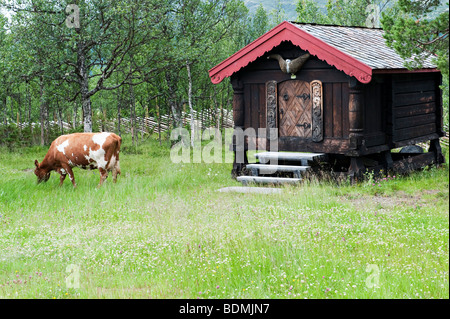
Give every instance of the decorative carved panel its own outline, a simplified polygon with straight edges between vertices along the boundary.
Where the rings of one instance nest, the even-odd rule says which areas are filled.
[[[310,83],[310,89],[312,97],[312,138],[313,142],[319,142],[323,140],[323,95],[322,82],[318,80],[315,80]]]
[[[267,138],[270,139],[270,134],[269,129],[272,128],[276,128],[278,127],[277,118],[277,82],[275,81],[270,81],[266,83],[266,112],[267,126],[266,124],[267,132]]]

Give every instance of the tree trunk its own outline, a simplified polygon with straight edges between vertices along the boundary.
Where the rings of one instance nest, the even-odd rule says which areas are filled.
[[[107,116],[107,110],[105,106],[103,109],[102,126],[102,132],[108,131],[107,126],[106,128]]]
[[[172,114],[174,121],[174,127],[181,127],[182,125],[181,114],[181,110],[177,101],[175,86],[175,84],[172,76],[170,73],[170,71],[166,71],[165,74],[168,90],[169,96],[169,105],[172,112]]]
[[[82,94],[82,102],[83,114],[84,132],[92,132],[92,113],[91,102],[90,97]]]
[[[145,121],[143,123],[144,127],[142,128],[145,129],[145,132],[149,133],[148,127],[149,111],[149,106],[148,104],[145,108]]]
[[[158,99],[156,96],[156,108],[158,124],[158,134],[159,144],[161,147],[161,119],[160,108],[158,103]]]
[[[117,127],[118,135],[121,136],[121,95],[120,90],[117,90],[117,123]],[[123,92],[123,88],[122,86],[122,90]]]
[[[137,145],[137,140],[136,123],[135,104],[135,98],[133,85],[129,85],[130,103],[130,121],[131,127],[132,143],[133,145]]]
[[[76,129],[77,123],[77,112],[78,106],[76,101],[74,102],[73,119],[72,128],[75,129]]]
[[[221,130],[221,119],[222,111],[220,107],[220,111],[218,114],[219,107],[217,97],[218,94],[215,85],[213,88],[213,94],[211,98],[212,98],[213,110],[211,111],[213,111],[215,115],[216,125],[217,129]]]
[[[194,114],[194,112],[192,104],[192,81],[190,67],[189,62],[190,61],[186,60],[186,66],[188,78],[188,103],[190,111],[190,116],[191,136],[191,147],[194,147],[195,133]]]
[[[28,111],[27,118],[28,124],[30,128],[31,136],[31,144],[33,140],[33,126],[31,120],[32,102],[32,98],[30,92],[30,84],[28,80],[26,82],[26,95],[28,107]]]
[[[8,122],[7,117],[8,119],[7,112],[7,98],[5,94],[2,99],[3,108],[2,106],[3,111],[4,121],[4,125],[7,126],[8,124]]]
[[[22,131],[21,127],[20,116],[19,110],[17,113],[17,120],[16,118],[17,122],[17,125],[19,133],[19,136],[21,136]]]
[[[60,128],[61,134],[62,136],[64,133],[63,121],[62,114],[62,109],[59,103],[59,100],[58,97],[56,102],[57,104],[58,121],[58,123]]]
[[[48,107],[45,96],[44,81],[42,75],[40,78],[40,115],[41,135],[40,133],[41,141],[41,146],[43,146],[47,144],[48,140]]]
[[[89,92],[89,71],[86,64],[86,56],[84,43],[78,43],[77,58],[77,63],[78,67],[79,73],[80,82],[79,80],[83,114],[84,132],[92,132],[92,113],[91,102]]]

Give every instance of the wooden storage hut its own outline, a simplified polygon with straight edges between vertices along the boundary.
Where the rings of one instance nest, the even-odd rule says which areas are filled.
[[[275,128],[278,132],[278,151],[309,152],[327,154],[327,159],[334,170],[353,175],[362,173],[367,168],[403,169],[416,168],[434,163],[438,164],[444,161],[439,144],[439,138],[443,135],[442,124],[441,73],[429,59],[425,60],[422,69],[410,70],[404,67],[404,60],[392,49],[386,46],[382,29],[294,23],[285,21],[211,69],[208,74],[215,85],[229,76],[234,91],[233,104],[234,128]],[[390,150],[429,141],[429,149],[419,154],[391,152]],[[259,149],[268,147],[270,143],[265,143],[267,136],[255,137]],[[237,174],[248,163],[234,160],[233,171]],[[232,145],[234,152],[241,146],[247,147],[247,141],[245,145]]]

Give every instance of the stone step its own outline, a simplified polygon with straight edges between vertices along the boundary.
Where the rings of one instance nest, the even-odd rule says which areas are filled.
[[[255,157],[259,159],[260,163],[267,163],[275,159],[277,160],[292,161],[297,161],[302,163],[302,166],[307,166],[309,161],[320,159],[324,159],[326,155],[325,153],[313,153],[291,152],[264,152],[260,153],[255,153]]]
[[[256,164],[249,164],[245,167],[251,170],[253,176],[257,176],[260,174],[273,174],[277,172],[290,172],[294,173],[294,177],[296,178],[300,178],[301,176],[301,172],[307,170],[311,167],[310,166],[306,166],[284,165],[276,165]]]
[[[222,188],[217,191],[222,192],[241,193],[262,194],[279,194],[283,192],[283,190],[279,188],[259,187],[238,186],[233,186],[235,187],[228,187]]]
[[[236,179],[244,185],[246,185],[249,183],[273,184],[295,184],[300,182],[302,180],[299,178],[283,178],[271,177],[251,176],[240,176]]]

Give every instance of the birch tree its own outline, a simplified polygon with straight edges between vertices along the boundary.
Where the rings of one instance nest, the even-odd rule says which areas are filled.
[[[91,96],[102,90],[114,90],[125,84],[135,85],[144,81],[155,69],[144,68],[151,62],[152,53],[142,65],[130,68],[126,62],[129,53],[144,45],[157,37],[159,21],[164,18],[165,6],[165,1],[154,0],[138,1],[127,0],[119,1],[105,1],[101,0],[83,1],[69,1],[17,0],[5,2],[6,7],[16,12],[24,12],[31,16],[39,17],[34,25],[34,30],[45,29],[51,29],[47,35],[49,39],[41,45],[50,46],[52,50],[62,53],[52,74],[53,80],[76,84],[78,88],[75,94],[68,99],[73,101],[80,96],[83,113],[84,132],[92,132],[92,113]],[[119,83],[111,81],[112,75],[119,71],[124,74]],[[138,76],[140,81],[132,80]],[[144,69],[148,72],[142,75]]]

